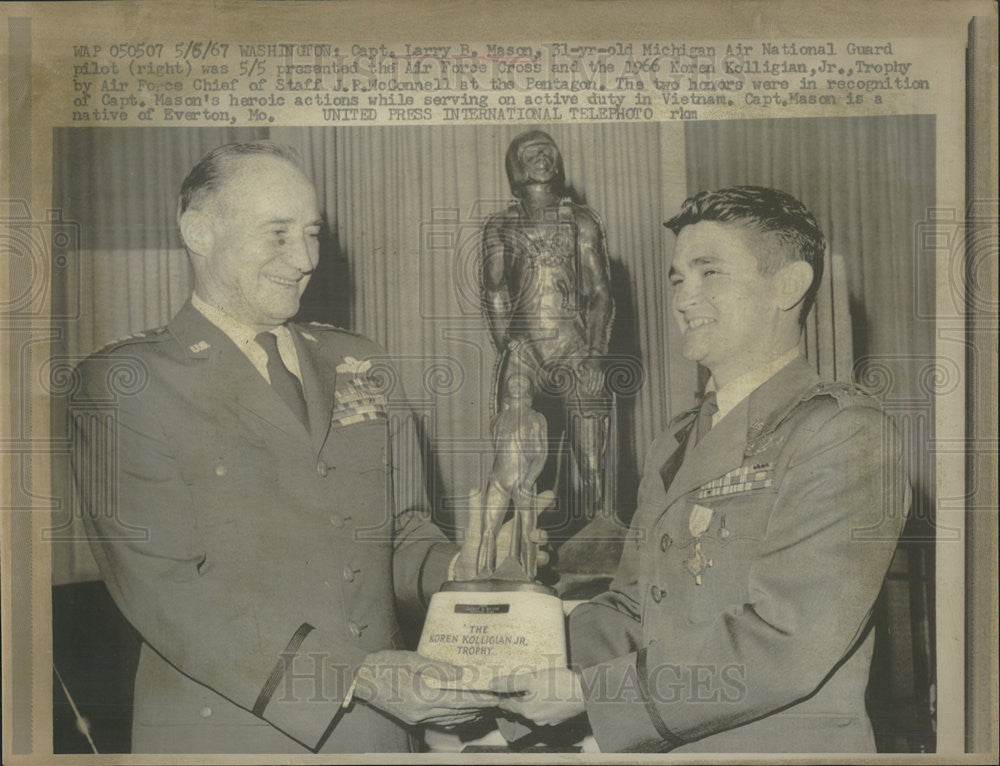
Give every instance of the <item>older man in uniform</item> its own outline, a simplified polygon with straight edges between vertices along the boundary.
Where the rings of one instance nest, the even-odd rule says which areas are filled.
[[[74,404],[75,472],[92,546],[110,593],[144,640],[135,684],[133,752],[276,753],[402,751],[409,745],[404,723],[464,721],[495,701],[490,695],[435,691],[424,685],[421,670],[447,674],[461,671],[402,651],[395,603],[420,605],[444,580],[459,551],[430,521],[422,491],[400,480],[402,462],[417,454],[411,419],[368,374],[372,358],[386,353],[363,337],[327,326],[290,323],[318,258],[321,217],[315,192],[293,149],[267,142],[221,146],[201,159],[182,185],[178,223],[195,272],[195,293],[167,326],[112,345],[81,364],[82,386]],[[115,393],[121,371],[134,372],[134,390]]]
[[[700,406],[677,417],[649,449],[631,533],[610,591],[577,608],[571,616],[570,637],[574,670],[556,670],[502,679],[496,688],[513,693],[502,706],[541,724],[553,724],[585,714],[602,751],[750,752],[873,752],[874,742],[864,698],[874,644],[868,620],[902,528],[910,497],[894,428],[876,402],[847,385],[823,382],[798,354],[801,327],[821,279],[824,239],[812,215],[795,198],[774,189],[739,187],[695,195],[667,225],[678,235],[670,274],[674,314],[681,329],[684,357],[704,365],[713,373]]]

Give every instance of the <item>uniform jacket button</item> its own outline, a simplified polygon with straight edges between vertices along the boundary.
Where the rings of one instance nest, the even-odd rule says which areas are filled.
[[[343,518],[340,516],[335,514],[330,517],[330,521],[333,527],[338,528],[342,527],[345,523]]]
[[[356,638],[360,638],[362,636],[365,626],[360,625],[354,621],[350,621],[348,626],[350,631]]]
[[[317,465],[316,469],[319,475],[323,477],[327,476],[329,472],[329,467],[321,460]]]
[[[220,477],[224,477],[227,473],[227,469],[226,464],[220,463],[215,467],[215,474]]]
[[[658,586],[654,585],[650,588],[651,595],[655,603],[660,603],[664,594],[664,593]]]
[[[350,565],[346,565],[343,569],[343,577],[345,581],[350,582],[354,582],[356,573],[360,572],[360,570],[354,569]]]
[[[212,708],[206,706],[201,709],[200,713],[201,717],[206,718],[210,717],[212,714]]]
[[[663,534],[660,540],[660,545],[661,551],[666,552],[668,548],[672,545],[672,540],[669,534]]]

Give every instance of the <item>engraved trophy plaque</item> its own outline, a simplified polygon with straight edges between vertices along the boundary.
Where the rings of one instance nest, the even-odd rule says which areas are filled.
[[[492,423],[494,462],[485,494],[472,496],[482,499],[481,507],[470,508],[469,533],[480,537],[475,576],[468,581],[448,581],[431,599],[418,650],[421,655],[463,667],[465,672],[457,687],[486,690],[494,677],[567,664],[565,626],[562,603],[552,588],[536,582],[538,547],[535,534],[538,512],[549,503],[545,495],[536,495],[534,483],[546,457],[546,418],[530,407],[533,386],[527,375],[508,378],[503,395],[503,407]],[[514,513],[509,525],[502,526],[511,505]]]

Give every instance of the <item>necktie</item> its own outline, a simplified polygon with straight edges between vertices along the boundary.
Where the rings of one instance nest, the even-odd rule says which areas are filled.
[[[696,432],[695,437],[695,444],[702,440],[712,428],[712,424],[713,416],[718,412],[717,397],[715,390],[705,393],[697,418],[695,428]]]
[[[276,336],[270,332],[264,332],[257,335],[255,339],[267,354],[267,370],[271,385],[289,408],[308,430],[308,416],[302,388],[300,381],[285,365],[278,350]]]
[[[712,426],[712,418],[718,410],[716,395],[715,391],[710,391],[704,397],[692,428],[679,446],[660,469],[660,475],[665,491],[669,491],[669,487],[679,469],[690,441],[693,437],[695,444],[708,433]]]

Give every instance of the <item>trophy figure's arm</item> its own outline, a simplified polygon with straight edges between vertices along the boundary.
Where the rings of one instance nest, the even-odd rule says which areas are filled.
[[[483,307],[492,340],[497,350],[501,351],[505,345],[505,339],[513,308],[513,302],[506,275],[506,267],[505,250],[502,237],[502,222],[495,218],[489,220],[484,227],[482,239],[483,278]]]
[[[587,208],[581,208],[577,213],[578,233],[578,243],[581,273],[581,286],[584,299],[584,314],[586,338],[590,355],[599,357],[607,352],[614,312],[614,305],[611,293],[610,268],[603,225],[595,214]]]

